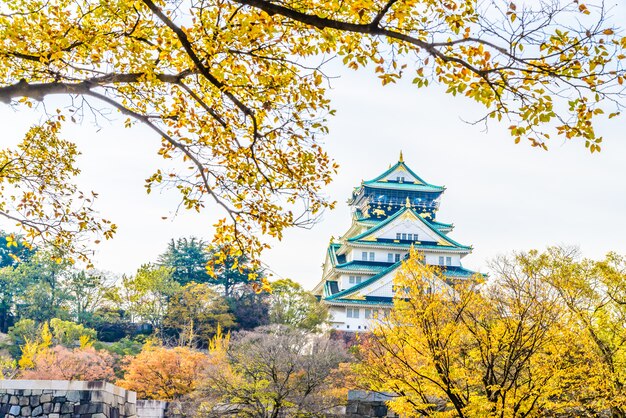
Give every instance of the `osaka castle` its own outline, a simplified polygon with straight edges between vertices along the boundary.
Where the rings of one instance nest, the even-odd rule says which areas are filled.
[[[424,255],[424,263],[442,266],[446,275],[452,279],[469,278],[476,273],[462,267],[461,259],[473,250],[470,246],[462,245],[448,236],[453,228],[452,224],[439,221],[436,216],[442,194],[446,188],[428,183],[418,176],[404,161],[401,152],[399,161],[379,176],[369,181],[364,181],[354,189],[348,202],[352,213],[352,225],[337,243],[332,241],[327,249],[321,282],[314,288],[314,292],[330,309],[332,329],[347,331],[363,331],[368,329],[375,315],[384,315],[393,305],[393,278],[412,245]]]

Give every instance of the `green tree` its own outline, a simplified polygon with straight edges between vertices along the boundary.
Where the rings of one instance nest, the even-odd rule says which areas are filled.
[[[29,343],[39,344],[46,340],[45,344],[47,347],[51,344],[60,345],[71,348],[80,346],[81,337],[88,339],[86,341],[93,342],[97,339],[95,330],[70,321],[65,321],[57,318],[53,318],[48,322],[38,323],[31,319],[22,319],[18,321],[9,329],[8,334],[12,344],[9,349],[12,355],[16,358],[20,356],[22,347]]]
[[[14,358],[19,358],[21,351],[21,347],[28,341],[36,341],[40,336],[41,330],[34,320],[30,319],[21,319],[9,328],[7,333],[12,345],[9,347],[9,351]]]
[[[181,193],[182,207],[199,211],[211,202],[226,214],[215,226],[215,241],[236,258],[244,251],[258,267],[258,255],[268,244],[260,236],[281,238],[286,227],[311,225],[324,208],[333,207],[321,191],[338,169],[321,147],[321,139],[328,131],[328,116],[334,113],[328,100],[324,56],[338,56],[348,68],[372,67],[384,85],[409,76],[418,88],[437,83],[450,94],[464,96],[483,106],[485,119],[505,119],[514,140],[528,139],[533,146],[544,148],[553,136],[577,139],[592,152],[599,151],[602,139],[595,129],[598,119],[614,117],[621,109],[625,40],[606,18],[607,9],[578,2],[424,1],[386,0],[340,2],[335,0],[242,0],[154,1],[54,0],[48,1],[6,0],[0,18],[0,36],[3,40],[0,63],[0,101],[24,110],[54,94],[78,97],[31,129],[17,149],[0,150],[0,214],[22,224],[28,238],[43,238],[76,253],[80,241],[72,239],[80,231],[111,237],[115,227],[97,219],[92,208],[94,195],[78,193],[72,179],[78,174],[76,145],[58,137],[63,122],[83,120],[93,108],[107,107],[124,114],[126,127],[139,121],[154,130],[161,145],[158,154],[181,164],[158,170],[147,180],[147,190],[172,183]]]
[[[207,250],[208,244],[202,240],[194,237],[188,238],[180,238],[176,240],[172,239],[168,244],[167,250],[163,254],[159,255],[157,262],[158,264],[172,269],[172,275],[173,279],[183,286],[191,282],[200,283],[205,283],[209,281],[210,277],[207,272],[206,267],[209,256]]]
[[[240,252],[235,252],[235,255],[223,255],[232,253],[232,249],[226,249],[223,247],[210,247],[208,262],[211,267],[211,275],[209,283],[221,288],[225,298],[230,299],[235,296],[236,292],[240,287],[245,286],[250,283],[254,286],[261,287],[264,280],[264,275],[263,270],[258,267],[253,263],[250,263],[247,257]]]
[[[15,318],[16,312],[16,302],[17,296],[23,293],[26,286],[26,281],[23,275],[21,275],[12,267],[2,267],[0,270],[0,332],[6,332],[12,324]]]
[[[15,304],[16,316],[20,318],[30,318],[39,323],[48,321],[53,318],[69,319],[70,313],[67,303],[71,297],[67,285],[67,278],[70,273],[70,264],[57,257],[55,251],[39,250],[28,262],[19,264],[14,271],[14,280],[24,289],[16,295]]]
[[[165,328],[174,331],[178,338],[180,345],[195,346],[206,346],[217,330],[218,326],[228,329],[235,324],[233,315],[228,312],[228,306],[223,297],[213,290],[206,284],[191,283],[179,289],[172,295],[163,324]]]
[[[166,267],[144,264],[137,271],[134,276],[122,276],[122,282],[114,298],[125,310],[129,315],[131,322],[144,321],[150,324],[154,330],[161,331],[163,319],[167,311],[170,297],[177,292],[180,286],[172,277],[172,270]]]
[[[272,293],[270,299],[270,322],[308,330],[311,331],[319,331],[322,326],[326,323],[329,317],[328,310],[326,306],[319,302],[315,295],[303,289],[301,285],[289,279],[283,279],[272,283]]]
[[[105,307],[106,303],[109,299],[114,290],[113,280],[104,273],[95,271],[84,271],[74,271],[69,274],[66,285],[69,293],[68,303],[70,314],[75,321],[81,324],[93,324],[99,321],[98,313],[99,309]]]

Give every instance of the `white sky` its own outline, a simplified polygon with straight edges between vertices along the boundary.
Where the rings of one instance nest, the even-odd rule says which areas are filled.
[[[441,222],[453,222],[457,228],[449,235],[460,243],[474,246],[474,252],[463,260],[466,267],[487,272],[486,262],[497,254],[558,244],[579,244],[585,256],[597,258],[612,250],[626,254],[626,141],[624,117],[614,119],[599,128],[604,138],[602,153],[590,155],[581,142],[553,139],[549,152],[534,149],[525,143],[514,145],[505,124],[490,123],[488,130],[462,122],[479,115],[480,109],[469,100],[447,96],[438,86],[417,90],[408,79],[399,84],[382,87],[371,73],[340,70],[330,95],[338,115],[330,121],[331,134],[326,138],[326,149],[341,166],[339,174],[325,192],[338,203],[336,210],[325,213],[321,222],[312,229],[287,231],[282,242],[276,242],[263,259],[276,276],[292,278],[311,289],[319,279],[326,248],[331,236],[340,236],[350,225],[350,212],[345,202],[362,179],[371,179],[395,163],[401,149],[408,165],[427,182],[447,187],[437,216]],[[97,205],[102,215],[114,221],[120,229],[115,238],[99,245],[95,258],[96,267],[118,273],[131,273],[143,263],[155,260],[172,238],[194,235],[209,240],[216,215],[214,206],[201,213],[181,212],[173,220],[171,216],[178,202],[175,192],[154,192],[146,196],[143,182],[162,161],[156,154],[159,144],[158,136],[142,126],[126,129],[120,127],[122,118],[116,123],[104,123],[99,129],[88,124],[68,127],[64,136],[76,141],[82,152],[80,185],[85,190],[94,190],[100,193]],[[3,128],[2,146],[15,143],[40,114],[34,111],[17,113],[8,107],[0,104],[0,124]],[[620,8],[618,23],[626,17]]]

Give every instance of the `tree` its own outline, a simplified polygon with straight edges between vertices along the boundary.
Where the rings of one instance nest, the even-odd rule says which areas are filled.
[[[154,329],[161,330],[162,321],[166,313],[170,297],[181,287],[173,280],[171,268],[161,267],[145,264],[140,267],[134,276],[124,276],[118,294],[114,297],[126,310],[130,315],[131,321],[141,320],[148,322]]]
[[[622,51],[626,42],[605,18],[605,7],[577,2],[462,2],[378,0],[372,2],[231,0],[105,2],[98,0],[56,0],[44,4],[27,0],[5,1],[0,18],[1,37],[5,40],[0,57],[0,101],[22,109],[59,93],[72,99],[39,126],[32,127],[19,149],[2,151],[0,185],[19,186],[18,197],[4,192],[0,214],[21,223],[28,237],[41,237],[74,251],[70,237],[79,232],[91,232],[110,237],[116,227],[93,216],[92,197],[67,186],[77,172],[75,144],[58,137],[61,125],[71,119],[79,122],[101,106],[123,113],[126,127],[138,121],[153,129],[163,142],[158,154],[182,162],[180,167],[158,170],[146,181],[148,191],[160,184],[174,184],[181,193],[182,207],[200,211],[210,200],[227,213],[215,226],[217,242],[235,258],[245,251],[257,267],[259,252],[268,246],[258,233],[281,239],[285,227],[311,225],[322,209],[334,206],[320,192],[338,168],[320,147],[320,139],[328,130],[327,117],[333,113],[326,95],[324,57],[338,55],[349,68],[372,66],[383,83],[391,83],[406,75],[420,88],[437,82],[453,95],[463,95],[485,107],[485,119],[505,119],[516,142],[526,137],[532,145],[545,148],[552,134],[579,139],[593,152],[599,151],[602,138],[595,133],[596,120],[620,113],[624,72]],[[13,212],[6,209],[13,201],[21,202]]]
[[[26,286],[24,279],[24,277],[17,273],[13,267],[4,267],[0,269],[0,331],[5,332],[9,329],[15,320],[17,295],[22,294]]]
[[[269,303],[270,295],[266,292],[256,290],[249,284],[245,284],[237,287],[235,291],[231,293],[231,297],[227,299],[229,310],[232,314],[236,323],[232,328],[234,330],[251,330],[255,328],[269,324]]]
[[[62,115],[56,121],[49,120],[38,126],[33,126],[15,149],[0,149],[0,215],[21,226],[25,234],[25,241],[30,246],[36,239],[54,249],[54,259],[60,261],[60,254],[72,261],[76,258],[88,262],[90,252],[84,242],[85,236],[102,236],[108,239],[112,237],[116,230],[116,225],[105,219],[101,219],[95,214],[93,203],[97,193],[83,194],[72,181],[81,172],[75,163],[79,153],[74,143],[59,138]]]
[[[38,351],[38,347],[42,346],[47,348],[53,345],[64,346],[70,348],[78,347],[82,343],[90,343],[96,341],[96,330],[84,327],[83,325],[68,321],[64,321],[57,318],[52,318],[49,322],[37,323],[31,319],[22,319],[9,329],[8,334],[12,344],[10,348],[11,354],[15,357],[19,357],[23,348],[29,344],[31,344],[34,350],[32,356]]]
[[[223,247],[210,247],[209,250],[208,266],[210,266],[211,276],[210,283],[223,289],[223,294],[226,299],[231,299],[236,296],[237,289],[243,287],[251,283],[255,290],[263,289],[267,291],[267,284],[265,283],[264,272],[254,263],[250,263],[248,258],[237,249],[232,256],[233,249],[226,249]]]
[[[481,284],[482,279],[451,282],[439,267],[424,265],[420,256],[412,250],[411,257],[403,266],[395,279],[396,294],[393,309],[388,317],[381,317],[361,349],[362,361],[357,369],[372,389],[399,395],[390,403],[393,410],[403,416],[457,416],[462,417],[505,416],[553,416],[566,411],[577,415],[588,410],[582,400],[593,391],[585,390],[589,377],[598,376],[586,350],[588,342],[564,317],[563,305],[538,274],[519,267],[500,269],[499,274],[490,285]],[[603,408],[593,410],[599,413]]]
[[[513,261],[518,264],[527,272],[531,272],[537,276],[556,293],[565,309],[565,315],[578,334],[577,341],[585,341],[586,354],[593,367],[589,367],[583,376],[584,390],[578,398],[581,405],[593,410],[610,410],[612,417],[626,417],[626,376],[624,366],[626,355],[626,297],[626,258],[615,253],[609,253],[604,260],[597,261],[581,258],[576,248],[552,247],[542,253],[535,251],[516,254]]]
[[[15,313],[15,297],[24,291],[25,282],[19,274],[16,274],[15,268],[22,263],[28,263],[34,255],[36,250],[28,245],[20,238],[0,231],[0,332],[6,332],[13,322]]]
[[[113,280],[100,271],[73,271],[69,276],[67,282],[69,297],[68,303],[70,308],[70,314],[78,323],[85,324],[90,324],[96,322],[97,318],[97,311],[105,306],[105,303],[114,291]]]
[[[172,269],[172,275],[173,279],[183,286],[191,282],[200,283],[205,283],[209,281],[210,277],[207,272],[206,267],[208,260],[208,254],[207,250],[208,244],[201,240],[194,237],[188,238],[180,238],[174,242],[173,238],[168,245],[167,250],[158,257],[158,264]]]
[[[319,331],[321,327],[328,321],[329,316],[327,307],[318,301],[314,294],[303,289],[301,285],[289,279],[283,279],[272,283],[272,294],[270,298],[270,319],[271,323],[280,324],[312,331]]]
[[[47,249],[41,249],[14,266],[0,267],[0,331],[6,332],[16,319],[30,318],[40,323],[47,321],[53,318],[74,319],[84,324],[91,320],[96,309],[102,307],[106,295],[113,287],[102,274],[91,271],[80,271],[75,269],[66,261],[58,262],[54,251]]]
[[[56,344],[70,347],[78,345],[81,341],[92,342],[96,340],[96,331],[93,329],[85,327],[81,324],[79,324],[69,321],[64,321],[58,318],[54,318],[49,321],[49,325],[52,336],[52,341]]]
[[[115,379],[114,368],[113,370],[114,359],[107,351],[101,350],[96,350],[92,347],[88,347],[69,349],[62,346],[53,347],[42,350],[35,355],[33,368],[21,371],[20,378],[24,379],[41,380],[83,380],[88,381],[103,380],[111,382]]]
[[[190,283],[172,295],[163,324],[165,328],[174,331],[178,337],[180,345],[195,346],[195,345],[206,346],[220,326],[227,329],[235,324],[233,315],[229,313],[226,301],[206,284]]]
[[[70,271],[70,265],[68,261],[62,261],[54,250],[40,250],[28,262],[19,264],[14,271],[14,282],[18,283],[22,290],[16,294],[15,307],[16,315],[21,318],[30,318],[40,323],[48,321],[53,318],[69,319],[69,309],[67,303],[70,298],[69,290],[67,286],[67,277]]]
[[[237,333],[227,346],[212,344],[211,355],[215,361],[209,365],[198,390],[198,397],[205,400],[201,408],[208,411],[207,416],[221,416],[220,405],[229,404],[237,410],[238,416],[271,417],[287,416],[294,417],[325,417],[333,408],[345,402],[347,393],[341,391],[330,382],[337,382],[337,376],[332,373],[337,372],[341,363],[348,361],[349,358],[342,345],[323,336],[308,335],[302,331],[279,326],[261,328],[254,331],[244,331]]]
[[[135,357],[127,358],[128,362],[124,368],[124,379],[118,380],[116,384],[126,389],[137,392],[137,396],[142,399],[173,400],[190,393],[196,388],[201,370],[207,361],[207,355],[189,348],[183,347],[168,348],[155,346],[147,344],[141,352]]]

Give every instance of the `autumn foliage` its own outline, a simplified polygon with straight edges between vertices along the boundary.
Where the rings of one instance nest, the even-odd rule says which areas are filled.
[[[138,356],[127,359],[127,363],[124,368],[124,379],[117,381],[117,385],[129,390],[136,391],[139,399],[152,399],[169,400],[178,398],[195,390],[201,371],[206,364],[208,356],[198,351],[183,347],[168,348],[160,346],[155,346],[147,344]]]
[[[611,253],[604,261],[577,260],[574,253],[554,247],[545,253],[531,252],[497,260],[492,267],[496,274],[488,282],[480,275],[471,280],[451,281],[440,267],[424,265],[415,251],[395,278],[396,294],[394,309],[388,317],[380,318],[371,335],[360,347],[361,363],[357,368],[363,383],[374,390],[398,394],[390,403],[394,411],[407,417],[561,416],[580,416],[589,413],[623,417],[625,396],[623,370],[626,347],[624,336],[625,315],[623,306],[625,259]]]
[[[59,345],[53,348],[46,348],[36,353],[33,362],[33,367],[22,371],[20,375],[21,379],[46,380],[81,380],[88,381],[103,380],[112,382],[115,378],[114,370],[113,368],[115,359],[112,355],[105,351],[97,350],[92,347],[70,349]]]
[[[87,232],[110,239],[117,227],[98,217],[92,207],[95,194],[81,193],[73,183],[78,171],[76,145],[59,137],[62,127],[69,122],[99,122],[100,109],[119,111],[126,128],[141,123],[153,130],[159,156],[172,161],[155,170],[146,181],[146,191],[171,184],[181,193],[181,207],[199,211],[211,204],[226,213],[214,226],[216,242],[222,249],[215,262],[247,255],[257,268],[260,252],[269,246],[263,235],[281,239],[286,227],[312,225],[322,210],[335,206],[322,191],[337,172],[337,166],[323,149],[321,139],[329,130],[329,117],[334,114],[327,92],[329,79],[323,57],[336,57],[349,69],[372,67],[384,85],[408,76],[417,88],[438,84],[449,94],[465,96],[483,109],[483,121],[494,119],[506,123],[515,142],[525,140],[542,149],[556,136],[578,140],[592,152],[600,151],[603,137],[596,130],[599,120],[616,116],[622,110],[626,38],[607,19],[607,8],[578,1],[454,1],[218,0],[178,1],[6,0],[0,14],[0,101],[25,111],[48,108],[35,105],[53,95],[66,95],[66,105],[47,114],[40,126],[32,127],[17,148],[0,150],[0,215],[22,225],[29,240],[42,239],[84,258],[89,254],[77,236]]]

